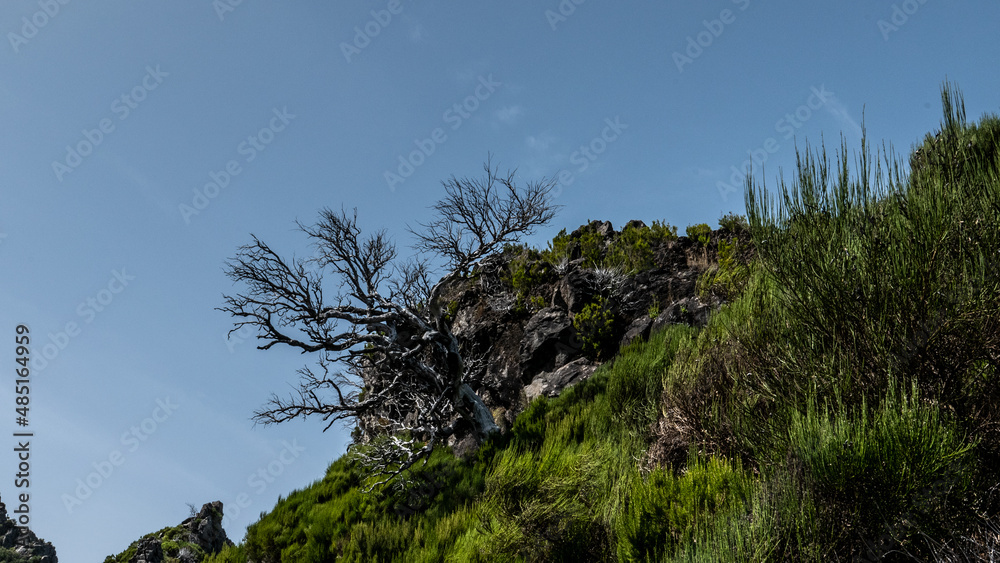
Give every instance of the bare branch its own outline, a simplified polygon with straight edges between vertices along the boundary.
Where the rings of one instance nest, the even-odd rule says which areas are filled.
[[[551,203],[550,193],[556,184],[553,180],[529,183],[522,189],[517,187],[514,180],[516,171],[508,171],[506,175],[501,175],[490,159],[484,164],[485,177],[480,179],[467,177],[460,179],[453,177],[443,183],[447,196],[432,207],[438,216],[427,224],[421,223],[422,231],[409,230],[418,238],[416,249],[441,255],[449,261],[449,268],[454,271],[466,271],[470,265],[508,243],[517,241],[521,235],[531,235],[537,226],[546,224],[553,218],[558,207]]]
[[[498,430],[491,413],[470,385],[479,385],[484,366],[480,361],[467,364],[457,341],[435,305],[442,285],[483,257],[551,219],[555,209],[548,200],[552,183],[529,184],[524,190],[515,187],[513,172],[501,177],[488,161],[485,180],[452,179],[445,183],[447,197],[434,207],[438,215],[418,237],[417,249],[439,253],[448,260],[453,270],[435,285],[431,286],[427,259],[417,258],[397,265],[396,249],[383,230],[365,237],[357,221],[357,212],[322,210],[316,225],[297,224],[317,249],[313,258],[286,260],[256,237],[225,264],[227,276],[244,287],[236,296],[225,296],[222,310],[234,316],[236,330],[248,325],[257,329],[258,349],[266,350],[280,344],[318,355],[318,370],[302,367],[298,387],[287,397],[274,396],[252,417],[258,424],[278,424],[299,418],[320,417],[328,430],[337,421],[356,423],[361,437],[353,449],[372,474],[386,477],[374,487],[396,477],[454,434],[460,420],[481,439]],[[331,299],[323,293],[324,282],[339,290]]]

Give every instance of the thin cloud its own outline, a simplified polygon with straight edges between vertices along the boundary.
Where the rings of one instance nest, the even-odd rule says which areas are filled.
[[[832,97],[827,99],[824,109],[838,119],[844,128],[849,130],[859,138],[862,134],[862,127],[852,116],[846,105],[838,99]]]
[[[506,106],[496,111],[496,116],[498,120],[504,123],[510,123],[514,121],[524,113],[524,107],[519,105],[515,105],[513,106]]]

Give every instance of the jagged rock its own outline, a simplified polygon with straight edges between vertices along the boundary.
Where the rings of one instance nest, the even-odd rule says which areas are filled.
[[[663,241],[651,250],[652,267],[633,275],[585,267],[579,243],[571,242],[565,249],[568,255],[533,287],[513,289],[507,268],[512,255],[502,253],[483,259],[468,276],[452,279],[442,295],[452,329],[474,374],[469,383],[493,412],[499,427],[508,429],[530,399],[540,395],[552,396],[590,375],[573,371],[581,368],[583,343],[573,324],[574,317],[601,296],[613,318],[607,349],[601,349],[601,357],[613,357],[618,348],[675,322],[704,326],[710,311],[718,306],[717,300],[703,302],[695,297],[696,283],[707,267],[718,261],[714,242],[707,245],[684,237]],[[576,230],[570,237],[578,237],[585,230],[601,234],[607,249],[618,235],[610,222],[595,221]],[[472,446],[458,430],[451,443],[455,452],[468,452]],[[631,221],[625,227],[643,228],[642,221]],[[534,312],[532,308],[539,300],[547,306]]]
[[[713,307],[711,304],[704,303],[697,297],[687,297],[673,303],[656,318],[651,327],[654,332],[665,326],[671,324],[685,323],[694,326],[704,327],[707,323],[709,314]]]
[[[630,220],[625,225],[622,230],[624,231],[630,228],[638,229],[642,229],[646,228],[645,222],[641,220]]]
[[[128,559],[128,563],[159,563],[176,560],[182,563],[200,563],[206,555],[218,554],[226,545],[235,545],[228,538],[222,526],[223,514],[223,505],[220,501],[204,504],[196,515],[186,519],[178,526],[165,528],[155,533],[146,535],[129,546],[135,553]],[[168,539],[172,540],[165,551],[162,543]],[[120,561],[129,550],[114,559]]]
[[[164,559],[164,554],[160,540],[152,537],[147,537],[140,540],[136,548],[136,553],[129,561],[129,563],[163,563]]]
[[[36,563],[57,563],[58,559],[54,548],[51,543],[39,539],[30,529],[17,526],[14,520],[9,519],[4,503],[0,501],[0,560],[15,562],[20,561]]]
[[[638,338],[644,340],[648,338],[651,332],[651,328],[654,320],[647,315],[636,318],[626,330],[624,335],[618,347],[623,348]]]
[[[543,372],[535,376],[531,383],[524,388],[525,394],[529,402],[540,396],[557,397],[564,389],[590,377],[599,365],[584,358],[579,358],[551,372]]]
[[[553,303],[573,314],[579,313],[588,303],[592,302],[597,292],[597,280],[593,272],[578,267],[571,270],[566,276],[561,279],[556,293],[558,297],[553,299]]]
[[[610,221],[592,221],[587,225],[583,226],[575,230],[570,236],[573,238],[578,238],[582,233],[585,228],[591,228],[595,229],[597,233],[606,239],[613,237],[616,233]]]
[[[180,563],[198,563],[198,557],[196,553],[188,547],[180,548],[180,550],[177,557]]]
[[[581,347],[569,316],[565,311],[554,307],[549,307],[539,311],[529,319],[524,329],[524,335],[520,347],[521,369],[521,378],[530,377],[539,372],[552,369],[565,364],[580,353]]]
[[[215,501],[204,505],[196,516],[187,519],[181,524],[192,533],[192,542],[198,545],[207,553],[218,553],[226,544],[230,543],[222,526],[223,512],[223,505],[221,501]]]

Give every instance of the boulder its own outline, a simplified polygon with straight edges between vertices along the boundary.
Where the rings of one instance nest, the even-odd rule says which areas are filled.
[[[18,526],[14,520],[9,519],[4,503],[0,501],[0,560],[16,562],[20,561],[36,563],[57,563],[56,551],[52,544],[39,539],[30,529]]]
[[[581,268],[575,268],[560,280],[553,303],[573,314],[579,313],[588,304],[593,301],[597,293],[597,280],[592,271]]]
[[[521,362],[521,379],[524,380],[542,371],[552,370],[567,363],[580,354],[581,346],[568,314],[559,308],[548,307],[539,311],[529,319],[525,326],[519,353]]]
[[[683,323],[694,326],[703,327],[707,324],[709,314],[714,307],[710,304],[704,303],[697,297],[686,297],[673,303],[656,318],[652,325],[651,330],[656,331],[667,325]]]
[[[129,561],[129,563],[163,563],[164,559],[164,554],[160,540],[153,537],[146,537],[138,541],[135,554]]]
[[[648,339],[651,332],[651,328],[654,320],[647,315],[636,318],[627,329],[618,347],[623,348],[637,339],[643,340]]]
[[[599,365],[584,358],[579,358],[550,372],[543,372],[535,376],[529,385],[524,388],[526,398],[530,402],[539,396],[556,397],[565,389],[590,377]]]
[[[203,506],[197,515],[185,520],[181,525],[190,531],[190,541],[198,545],[207,553],[218,553],[225,545],[233,543],[227,537],[222,525],[223,513],[223,503],[218,500]]]

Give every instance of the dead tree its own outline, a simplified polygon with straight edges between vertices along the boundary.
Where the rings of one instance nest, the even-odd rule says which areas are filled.
[[[283,344],[317,356],[316,366],[301,368],[298,391],[285,399],[273,394],[269,402],[254,414],[254,421],[267,425],[303,417],[320,416],[328,429],[338,420],[358,424],[354,451],[374,475],[384,476],[383,484],[428,455],[457,431],[467,429],[480,441],[498,429],[489,410],[470,384],[478,371],[464,355],[444,318],[441,293],[448,283],[466,274],[475,263],[551,220],[556,210],[549,195],[554,183],[544,181],[516,187],[513,171],[501,176],[487,160],[484,179],[454,178],[442,182],[447,195],[434,206],[434,220],[409,231],[417,238],[416,251],[445,258],[447,273],[432,286],[427,256],[401,262],[384,230],[364,237],[357,223],[357,212],[323,210],[315,226],[298,225],[316,247],[314,258],[286,260],[256,237],[227,262],[227,275],[245,289],[235,296],[224,296],[224,310],[235,317],[234,332],[247,325],[256,329],[261,351]],[[338,288],[329,301],[323,290],[330,285]]]

